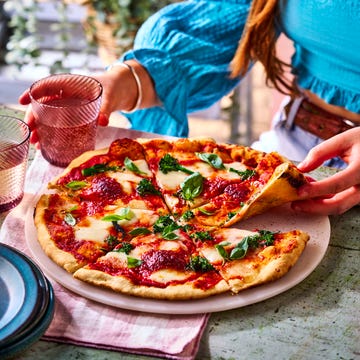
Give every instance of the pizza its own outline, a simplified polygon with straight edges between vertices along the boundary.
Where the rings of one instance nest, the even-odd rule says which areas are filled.
[[[57,177],[48,184],[48,190],[41,195],[35,207],[34,218],[39,243],[48,256],[77,279],[124,294],[147,298],[177,300],[197,299],[223,293],[235,294],[245,289],[276,280],[285,275],[298,260],[305,248],[310,236],[299,229],[285,232],[274,232],[261,228],[250,231],[241,229],[241,221],[297,199],[297,189],[307,181],[292,163],[277,153],[263,153],[247,147],[233,144],[220,144],[209,138],[171,139],[136,139],[123,138],[113,141],[108,148],[86,152],[76,159]]]

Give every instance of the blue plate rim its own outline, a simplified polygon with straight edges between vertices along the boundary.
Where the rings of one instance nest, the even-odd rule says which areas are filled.
[[[13,357],[21,352],[25,351],[29,347],[40,339],[46,331],[50,325],[54,315],[55,307],[55,296],[53,288],[49,280],[47,278],[46,280],[49,290],[49,302],[45,312],[43,316],[40,320],[38,324],[34,329],[30,329],[16,342],[0,348],[0,356],[9,357]]]
[[[19,330],[27,327],[33,315],[37,313],[43,301],[42,294],[39,282],[33,267],[18,250],[6,244],[0,243],[0,257],[11,264],[16,268],[24,282],[25,294],[23,301],[23,303],[20,308],[11,320],[4,325],[0,330],[0,344]],[[2,280],[6,285],[11,286],[6,278]]]
[[[49,290],[50,292],[49,282],[40,268],[25,254],[19,251],[18,250],[18,254],[24,258],[30,264],[34,271],[38,279],[40,288],[39,299],[39,303],[41,300],[41,305],[38,310],[38,311],[33,313],[29,318],[27,322],[28,325],[20,328],[16,331],[9,337],[0,342],[1,346],[7,346],[11,343],[18,341],[26,333],[32,329],[36,328],[40,322],[44,315],[47,310],[49,304],[50,298]]]

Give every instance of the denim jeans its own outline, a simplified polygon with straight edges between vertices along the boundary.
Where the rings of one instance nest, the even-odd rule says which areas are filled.
[[[295,161],[302,161],[306,156],[310,149],[322,142],[323,140],[293,124],[287,123],[284,107],[291,98],[286,98],[282,103],[278,112],[274,116],[272,126],[272,128],[260,135],[259,140],[255,141],[251,146],[255,149],[267,152],[276,151],[290,160]],[[341,158],[336,157],[326,161],[323,165],[341,169],[346,167],[347,165]]]

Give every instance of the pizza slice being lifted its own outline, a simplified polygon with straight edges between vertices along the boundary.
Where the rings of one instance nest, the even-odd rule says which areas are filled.
[[[269,209],[297,199],[297,189],[306,182],[305,176],[288,160],[276,153],[263,153],[247,147],[230,144],[218,144],[213,140],[205,138],[198,139],[182,139],[171,141],[160,139],[144,140],[140,142],[144,147],[147,160],[150,168],[155,173],[155,179],[167,205],[174,216],[180,216],[189,211],[193,211],[193,221],[208,226],[229,226],[241,220],[261,213]]]
[[[300,173],[292,163],[286,161],[279,164],[276,160],[274,165],[271,160],[279,155],[268,154],[254,171],[251,177],[242,181],[228,185],[224,190],[222,194],[212,198],[205,204],[193,210],[192,215],[192,221],[198,223],[209,226],[217,226],[228,227],[238,222],[267,211],[270,209],[298,199],[297,189],[306,182],[304,175]],[[264,169],[262,167],[264,163],[271,164]]]

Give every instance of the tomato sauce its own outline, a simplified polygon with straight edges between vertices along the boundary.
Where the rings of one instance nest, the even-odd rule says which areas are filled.
[[[104,164],[104,165],[108,163],[110,159],[108,155],[98,155],[93,157],[84,163],[80,166],[72,169],[64,176],[60,178],[59,179],[57,183],[59,185],[65,185],[70,182],[73,181],[78,181],[83,180],[87,177],[82,174],[82,170],[88,168],[92,167],[99,164]]]
[[[104,205],[114,203],[117,199],[121,198],[123,202],[128,203],[130,199],[128,195],[124,192],[120,184],[116,180],[105,175],[101,174],[93,178],[92,182],[90,187],[83,189],[79,195],[82,200],[99,202]]]
[[[218,195],[222,193],[226,187],[233,183],[235,181],[219,178],[218,177],[209,180],[205,179],[203,183],[203,190],[202,195],[204,198],[209,199]]]
[[[166,269],[173,269],[182,271],[185,269],[188,262],[188,259],[185,252],[181,250],[176,252],[168,250],[150,250],[143,255],[142,259],[142,263],[140,268],[140,272],[147,273],[151,273],[159,270]]]

